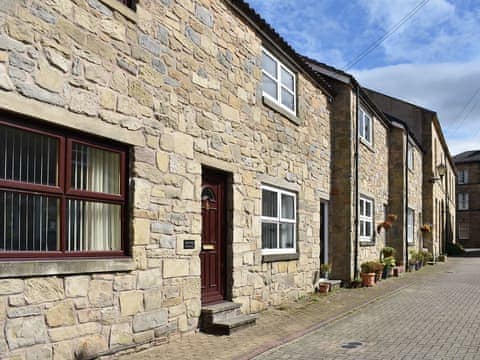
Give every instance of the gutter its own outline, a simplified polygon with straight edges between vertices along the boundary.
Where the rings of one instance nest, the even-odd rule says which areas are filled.
[[[356,84],[356,123],[355,146],[354,162],[355,168],[355,242],[354,265],[354,279],[358,278],[359,272],[358,262],[359,248],[359,127],[359,112],[360,92],[360,88],[359,84]]]

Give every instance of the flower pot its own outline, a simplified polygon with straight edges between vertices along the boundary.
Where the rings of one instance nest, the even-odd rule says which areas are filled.
[[[361,273],[362,282],[363,286],[370,287],[374,286],[375,284],[375,273]]]
[[[330,289],[330,284],[328,283],[320,283],[319,286],[319,292],[322,293],[328,293]]]
[[[416,268],[415,264],[409,264],[409,271],[412,272],[416,270]]]

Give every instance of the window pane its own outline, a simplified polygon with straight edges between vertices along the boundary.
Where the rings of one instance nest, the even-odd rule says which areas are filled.
[[[50,251],[59,250],[59,200],[56,198],[37,195],[11,192],[0,190],[0,251]]]
[[[277,70],[277,64],[275,60],[270,56],[263,52],[262,61],[262,69],[269,73],[271,75],[276,79],[278,79]]]
[[[364,121],[364,128],[365,126],[364,135],[365,139],[370,142],[370,131],[371,121],[369,117],[367,116],[365,116]]]
[[[294,92],[294,76],[285,70],[286,69],[281,68],[281,80],[282,84],[286,87],[291,91]]]
[[[72,166],[71,185],[73,189],[113,194],[120,194],[120,154],[113,152],[92,147],[83,144],[73,143],[72,148]]]
[[[263,75],[263,81],[262,83],[263,91],[272,97],[276,99],[277,99],[277,83],[269,77],[264,74]]]
[[[121,249],[121,206],[116,204],[100,203],[78,200],[68,200],[67,207],[67,251],[112,251]]]
[[[38,134],[3,125],[0,125],[0,179],[18,181],[44,185],[56,186],[58,183],[58,140],[52,137]]]
[[[360,215],[363,215],[361,216],[365,215],[365,201],[361,199],[360,200],[359,202],[360,206]]]
[[[365,222],[365,236],[367,237],[371,237],[372,235],[372,223],[370,222]]]
[[[277,199],[278,194],[275,192],[263,189],[262,192],[262,216],[271,217],[278,217],[277,204]]]
[[[365,236],[365,221],[361,220],[360,221],[360,236]]]
[[[280,234],[280,248],[294,248],[294,228],[295,230],[294,224],[285,223],[281,223],[280,226],[281,233]]]
[[[372,216],[372,211],[371,206],[372,208],[372,203],[368,201],[365,201],[365,216],[370,217]]]
[[[282,203],[281,202],[282,210],[282,218],[289,219],[293,219],[295,218],[295,214],[294,197],[289,195],[283,194],[281,195]]]
[[[278,227],[276,223],[267,223],[263,222],[262,225],[262,248],[265,249],[273,249],[277,248],[277,227]]]
[[[283,105],[292,110],[294,110],[294,96],[286,90],[282,88],[282,98],[281,100]]]

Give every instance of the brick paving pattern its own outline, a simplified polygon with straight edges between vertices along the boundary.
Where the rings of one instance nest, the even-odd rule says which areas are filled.
[[[451,359],[480,359],[480,278],[477,273],[480,266],[480,258],[449,259],[449,264],[429,276],[423,276],[415,284],[377,302],[367,306],[360,311],[315,331],[292,342],[258,356],[255,360],[306,359],[320,359],[324,360],[337,359],[351,360],[372,359],[430,359],[434,360]]]
[[[168,343],[137,353],[125,354],[117,358],[124,360],[136,359],[143,360],[163,359],[167,360],[186,359],[248,359],[264,351],[305,334],[335,318],[364,305],[369,302],[374,303],[363,308],[381,309],[382,305],[375,300],[399,291],[409,293],[408,287],[419,281],[428,283],[430,278],[444,277],[447,269],[452,267],[453,261],[449,263],[426,267],[420,271],[397,278],[382,281],[379,286],[372,288],[350,289],[341,289],[327,296],[313,295],[292,304],[276,308],[271,308],[261,313],[256,326],[242,330],[230,336],[214,336],[201,333],[174,339]],[[272,353],[261,358],[269,359],[271,355],[282,359],[297,358],[288,354]],[[320,357],[314,354],[307,357],[315,359]],[[386,323],[391,327],[395,325]],[[384,359],[389,357],[379,356]]]

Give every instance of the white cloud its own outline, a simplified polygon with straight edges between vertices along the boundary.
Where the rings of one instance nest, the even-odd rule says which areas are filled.
[[[460,7],[461,3],[453,3],[447,0],[431,0],[419,10],[416,14],[401,26],[394,34],[381,45],[387,62],[400,62],[419,63],[443,61],[456,61],[467,58],[478,58],[480,51],[480,43],[477,39],[480,31],[479,9],[472,6]],[[360,5],[365,9],[370,27],[379,27],[383,34],[390,30],[407,14],[419,4],[419,0],[389,0],[387,6],[384,0],[372,0],[368,1],[361,1]]]
[[[456,154],[462,151],[480,148],[480,90],[480,60],[462,63],[418,64],[403,64],[353,72],[361,84],[367,87],[430,109],[437,112],[452,153]],[[465,107],[470,99],[478,91],[477,95],[467,108]]]

